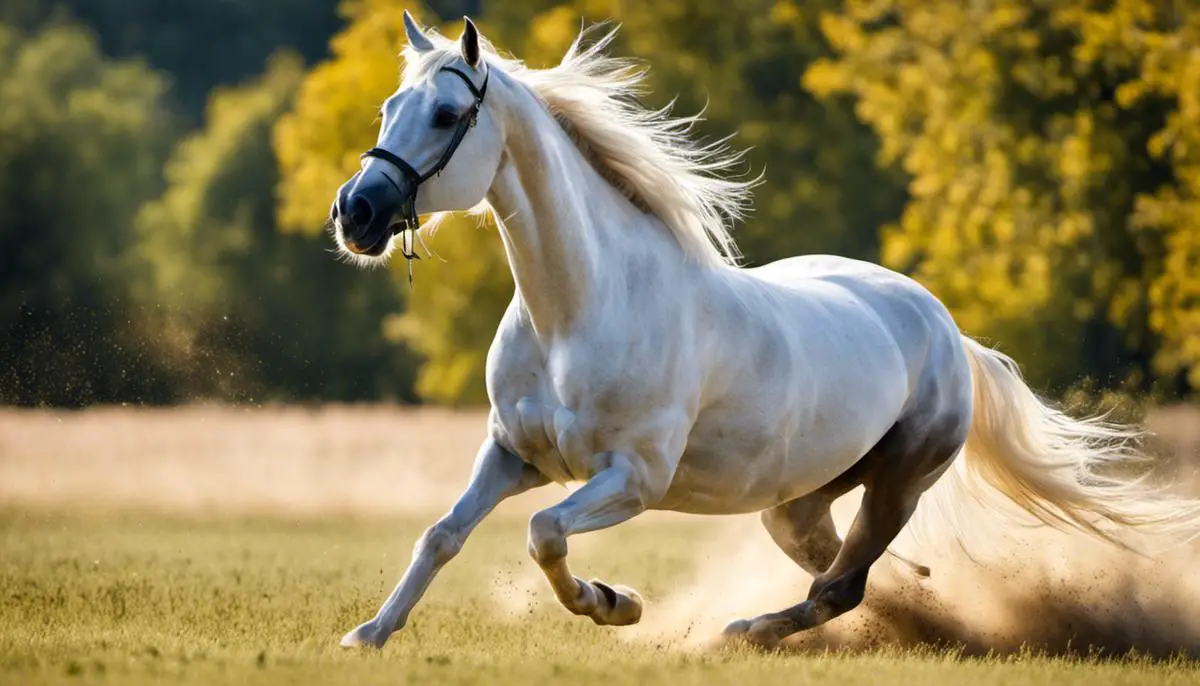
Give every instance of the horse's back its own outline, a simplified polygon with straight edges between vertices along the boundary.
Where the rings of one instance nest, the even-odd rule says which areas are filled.
[[[745,271],[766,280],[790,285],[805,279],[842,275],[859,275],[877,273],[889,275],[903,276],[873,263],[834,255],[815,254],[789,257],[768,263]]]
[[[903,356],[912,382],[917,383],[916,376],[927,367],[931,351],[941,355],[960,350],[960,335],[956,324],[943,304],[923,286],[907,276],[873,263],[830,255],[813,255],[786,258],[746,272],[771,285],[796,292],[799,297],[822,299],[821,293],[832,285],[849,293],[879,319]],[[965,364],[965,356],[959,361]]]
[[[941,311],[945,311],[936,297],[914,280],[902,274],[873,263],[844,257],[828,255],[807,255],[786,258],[751,269],[746,269],[746,273],[770,284],[803,291],[811,289],[817,283],[836,284],[849,290],[859,297],[874,300],[874,295],[878,294],[893,299],[899,296],[927,301]]]

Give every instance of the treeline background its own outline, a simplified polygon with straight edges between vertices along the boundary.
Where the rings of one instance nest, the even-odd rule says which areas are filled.
[[[652,68],[650,106],[677,98],[680,112],[708,108],[701,135],[737,134],[754,171],[766,170],[753,215],[736,233],[750,265],[797,253],[834,253],[882,262],[922,280],[950,306],[964,330],[1017,357],[1035,386],[1048,394],[1193,400],[1200,386],[1200,4],[1190,0],[840,0],[659,0],[444,0],[421,3],[386,0],[4,0],[0,19],[0,403],[25,405],[156,404],[206,399],[240,403],[389,400],[468,404],[482,402],[484,354],[513,288],[494,227],[455,217],[428,241],[435,257],[416,264],[417,288],[409,292],[404,268],[363,272],[336,261],[323,226],[332,195],[375,139],[377,105],[395,88],[404,8],[454,36],[465,12],[498,47],[541,67],[555,62],[586,21],[612,19],[623,25],[616,51],[643,59]]]

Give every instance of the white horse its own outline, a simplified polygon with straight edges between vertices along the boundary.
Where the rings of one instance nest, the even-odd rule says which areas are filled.
[[[563,606],[602,625],[638,622],[644,605],[635,590],[574,577],[567,565],[568,536],[614,526],[652,509],[711,514],[762,512],[762,523],[783,550],[814,577],[807,600],[785,610],[730,624],[726,632],[766,646],[851,610],[862,600],[869,570],[909,520],[923,492],[938,482],[953,519],[956,499],[997,490],[1044,523],[1088,531],[1119,543],[1128,531],[1191,535],[1200,521],[1196,504],[1162,497],[1141,482],[1117,481],[1095,467],[1134,457],[1127,431],[1093,420],[1076,420],[1047,407],[1025,386],[1012,360],[963,336],[940,300],[906,276],[866,263],[829,256],[794,257],[754,269],[739,269],[729,228],[748,200],[750,183],[718,175],[739,159],[722,145],[699,146],[687,137],[693,120],[642,108],[635,97],[643,72],[602,53],[612,33],[585,49],[576,41],[557,67],[536,71],[497,54],[468,20],[458,43],[421,28],[408,14],[403,83],[384,104],[377,147],[366,153],[362,169],[339,190],[332,214],[338,244],[358,262],[382,261],[419,214],[484,207],[494,212],[517,288],[488,355],[489,437],[479,451],[470,483],[456,505],[418,540],[410,566],[374,618],[345,635],[343,646],[380,646],[403,625],[440,568],[456,555],[472,530],[502,499],[549,482],[584,482],[569,498],[531,517],[527,546]],[[834,499],[862,484],[862,508],[842,541],[828,510]]]

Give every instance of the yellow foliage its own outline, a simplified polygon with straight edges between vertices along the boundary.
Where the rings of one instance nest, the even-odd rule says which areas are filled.
[[[513,290],[511,274],[506,264],[501,240],[491,223],[469,217],[455,217],[441,224],[426,240],[431,256],[414,266],[417,281],[405,312],[387,320],[385,331],[392,339],[404,341],[426,359],[417,373],[416,390],[419,396],[430,401],[454,405],[477,404],[486,401],[485,380],[486,351]]]
[[[805,85],[822,96],[849,92],[858,98],[858,113],[881,137],[885,161],[898,161],[910,176],[911,199],[898,223],[884,232],[882,255],[887,265],[910,270],[944,299],[966,331],[996,340],[1025,361],[1033,378],[1060,388],[1088,369],[1086,348],[1135,361],[1123,374],[1140,375],[1138,364],[1150,364],[1169,383],[1171,375],[1186,369],[1192,387],[1200,388],[1200,56],[1200,7],[1132,0],[1103,4],[1080,0],[1039,3],[1036,12],[1022,0],[969,4],[920,0],[847,0],[841,13],[826,17],[821,26],[840,57],[819,62],[806,77]],[[1174,182],[1156,187],[1161,175],[1150,167],[1167,162]],[[1165,107],[1173,113],[1155,125],[1156,112]]]

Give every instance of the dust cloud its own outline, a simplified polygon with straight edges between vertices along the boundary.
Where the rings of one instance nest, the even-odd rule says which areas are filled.
[[[845,650],[926,646],[956,649],[967,655],[1008,654],[1031,650],[1052,655],[1111,656],[1135,653],[1157,657],[1200,656],[1200,549],[1183,547],[1152,558],[1124,551],[1082,535],[1069,535],[1045,529],[1022,528],[1008,537],[978,542],[968,556],[956,547],[935,553],[903,549],[907,555],[931,568],[931,576],[922,579],[888,555],[874,566],[864,605],[824,626],[787,639],[781,649],[798,651]],[[724,531],[698,553],[693,581],[662,599],[651,599],[641,624],[627,635],[631,640],[650,641],[686,650],[714,649],[721,645],[717,637],[727,621],[782,609],[806,598],[811,579],[775,547],[754,516],[728,522]],[[834,505],[839,531],[844,532],[856,509],[858,494],[851,494]]]

